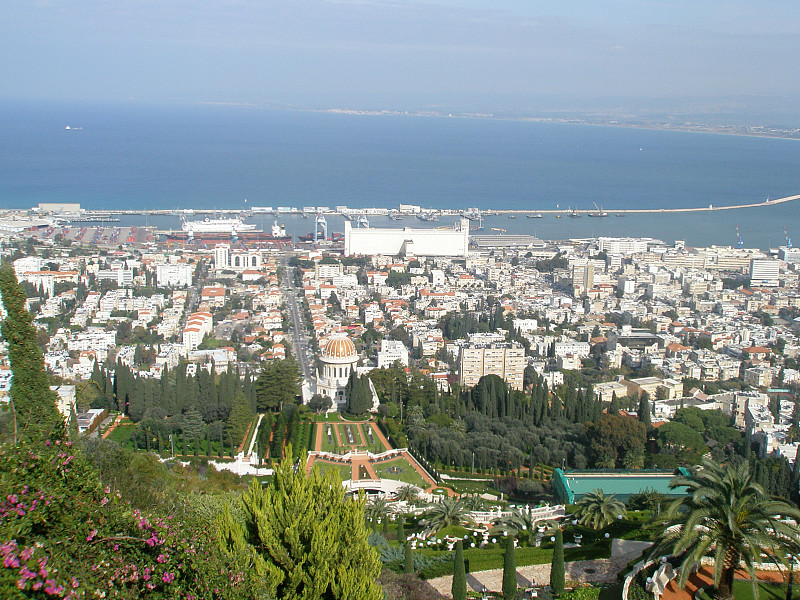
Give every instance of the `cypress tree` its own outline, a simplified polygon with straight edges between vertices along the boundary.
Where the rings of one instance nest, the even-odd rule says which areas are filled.
[[[517,595],[516,567],[515,556],[514,537],[510,534],[506,539],[506,547],[504,556],[504,560],[502,584],[502,592],[504,600],[515,600]]]
[[[564,559],[563,536],[560,528],[555,531],[555,542],[553,558],[550,575],[550,585],[553,591],[556,596],[563,594],[565,585],[565,568]]]
[[[463,550],[463,543],[460,539],[455,546],[454,571],[451,590],[453,600],[466,600],[466,577]]]
[[[638,417],[639,421],[643,423],[648,430],[652,428],[651,422],[650,405],[648,393],[644,392],[641,396],[639,404],[638,413]]]
[[[49,388],[49,379],[45,369],[42,351],[38,345],[36,328],[32,324],[32,315],[24,308],[27,297],[22,287],[18,282],[11,263],[4,262],[0,269],[0,291],[7,316],[0,327],[0,331],[8,346],[8,355],[13,375],[9,394],[11,401],[13,413],[14,440],[26,439],[31,441],[49,437],[63,439],[66,435],[65,421],[57,409],[57,394]]]
[[[413,560],[413,555],[411,545],[408,541],[405,544],[404,570],[404,574],[405,573],[409,574],[414,573]]]
[[[399,543],[404,543],[406,540],[406,536],[404,528],[404,519],[405,521],[404,515],[400,515],[397,530],[397,539]]]

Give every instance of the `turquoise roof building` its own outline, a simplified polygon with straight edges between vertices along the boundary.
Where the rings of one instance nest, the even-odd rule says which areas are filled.
[[[674,471],[654,470],[578,470],[566,472],[559,468],[554,469],[553,482],[555,501],[559,504],[574,504],[588,493],[598,489],[602,490],[606,495],[614,494],[618,499],[624,502],[632,495],[646,491],[655,491],[669,497],[678,497],[685,494],[685,488],[670,489],[669,484],[676,475],[689,476],[688,470],[682,467]]]

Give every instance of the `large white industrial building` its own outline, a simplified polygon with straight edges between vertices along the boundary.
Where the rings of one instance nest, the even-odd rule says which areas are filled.
[[[442,256],[467,257],[469,240],[469,219],[461,219],[453,228],[445,229],[391,228],[353,228],[349,221],[345,221],[345,255],[385,255],[392,256],[402,254],[406,256]]]

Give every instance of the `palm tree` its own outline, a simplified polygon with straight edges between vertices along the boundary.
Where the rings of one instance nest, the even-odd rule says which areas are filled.
[[[627,469],[639,469],[643,468],[644,464],[644,453],[641,451],[629,451],[624,454],[623,460],[623,467]]]
[[[377,522],[378,519],[387,519],[394,511],[394,507],[384,498],[380,497],[376,497],[369,500],[364,509],[365,517],[372,522]]]
[[[426,517],[419,523],[425,527],[427,532],[436,532],[448,526],[458,526],[472,523],[469,506],[463,500],[445,497],[438,502],[431,505],[424,515]]]
[[[537,519],[533,516],[529,510],[517,508],[512,510],[510,515],[499,518],[494,521],[493,526],[490,530],[490,534],[501,534],[506,535],[510,532],[514,537],[523,538],[527,537],[527,541],[530,546],[535,545],[538,527],[543,526],[546,531],[558,526],[557,522],[547,520]]]
[[[597,530],[605,527],[611,523],[625,512],[624,504],[613,495],[606,496],[602,490],[597,489],[592,492],[588,493],[576,503],[578,507],[575,515],[581,524]]]
[[[707,458],[690,477],[675,477],[670,484],[671,488],[687,487],[688,495],[675,500],[655,523],[665,531],[651,553],[652,558],[668,553],[683,559],[679,571],[679,585],[683,587],[696,564],[704,557],[711,556],[714,560],[714,588],[713,597],[717,600],[732,600],[735,569],[743,565],[752,579],[754,596],[758,597],[756,574],[756,563],[762,562],[762,555],[786,565],[786,552],[796,552],[800,544],[800,510],[784,501],[767,496],[761,486],[754,482],[747,462],[721,466]]]
[[[404,501],[410,503],[416,502],[419,498],[419,492],[417,487],[410,484],[406,484],[397,489],[395,493],[395,500],[400,501]]]

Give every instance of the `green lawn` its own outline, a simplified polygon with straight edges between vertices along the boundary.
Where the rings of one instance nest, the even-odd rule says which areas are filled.
[[[321,447],[322,451],[335,453],[340,449],[337,441],[335,427],[336,429],[336,425],[332,424],[331,425],[323,424],[322,433],[322,442]],[[328,427],[332,428],[331,429],[331,443],[327,434]]]
[[[498,539],[497,543],[485,548],[467,548],[463,551],[468,568],[468,572],[474,573],[480,571],[502,568],[505,545]],[[552,560],[552,550],[538,548],[522,547],[515,550],[515,558],[517,567],[539,564],[549,564]],[[450,560],[432,566],[421,573],[423,578],[428,579],[453,574],[452,552],[422,549],[416,551],[426,555],[437,556],[448,556]]]
[[[370,444],[366,431],[367,423],[332,423],[323,425],[322,442],[321,447],[322,451],[344,454],[352,449],[361,450],[367,450],[375,454],[384,452],[386,449],[378,437],[373,431],[374,444]],[[354,444],[350,444],[347,437],[346,428],[350,429],[353,435]],[[328,441],[327,429],[330,425],[331,431],[332,441]],[[338,429],[339,437],[337,440],[336,433]],[[339,446],[339,440],[341,440],[341,446]]]
[[[321,472],[325,472],[326,470],[333,469],[338,471],[342,480],[343,481],[352,479],[352,468],[350,464],[335,463],[323,460],[316,460],[313,465],[319,465]]]
[[[758,584],[760,600],[784,600],[786,597],[786,586],[780,584],[760,583]],[[752,585],[750,581],[736,580],[734,583],[734,597],[738,600],[754,600]],[[711,600],[710,589],[704,589],[696,597],[700,600]],[[800,583],[796,582],[793,587],[792,599],[800,599]]]
[[[371,465],[380,479],[388,479],[397,480],[412,484],[424,489],[429,486],[422,477],[405,458],[401,457]],[[392,472],[395,468],[399,469],[399,472]]]
[[[110,434],[107,439],[113,440],[121,445],[125,446],[129,445],[131,435],[136,428],[136,425],[132,423],[124,423],[117,426]]]
[[[374,454],[379,454],[388,450],[390,450],[384,444],[368,422],[359,424],[359,427],[366,442],[368,450]],[[372,443],[370,443],[370,439],[366,432],[372,431]]]
[[[453,480],[448,479],[442,480],[442,484],[451,488],[456,492],[460,494],[493,494],[497,496],[498,492],[495,488],[492,481],[460,480]]]

